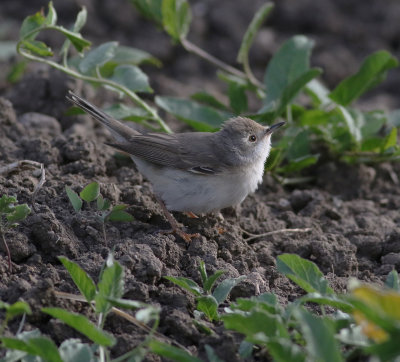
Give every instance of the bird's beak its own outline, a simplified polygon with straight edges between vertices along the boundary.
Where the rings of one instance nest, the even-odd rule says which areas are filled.
[[[277,123],[271,126],[266,128],[266,133],[264,134],[268,135],[272,134],[275,131],[286,123],[287,122],[280,122],[278,123]]]

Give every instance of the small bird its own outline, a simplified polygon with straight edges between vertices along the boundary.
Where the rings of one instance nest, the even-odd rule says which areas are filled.
[[[155,195],[172,227],[173,231],[188,242],[199,234],[188,234],[179,228],[177,221],[169,211],[193,213],[208,213],[241,203],[249,193],[253,193],[262,181],[265,163],[270,151],[272,133],[286,123],[281,121],[269,127],[263,126],[248,118],[237,117],[227,120],[219,131],[214,133],[204,132],[193,132],[172,134],[158,133],[140,133],[108,115],[97,107],[70,91],[68,99],[106,126],[114,136],[116,143],[107,144],[130,155],[140,172],[151,182]]]

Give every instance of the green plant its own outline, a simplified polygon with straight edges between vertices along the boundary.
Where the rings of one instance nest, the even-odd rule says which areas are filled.
[[[136,321],[145,324],[153,322],[153,326],[148,329],[148,334],[143,343],[134,349],[112,361],[123,361],[134,357],[139,361],[146,355],[150,341],[152,341],[159,322],[159,308],[140,302],[121,299],[124,292],[124,269],[110,254],[100,274],[97,286],[89,275],[75,263],[64,257],[58,257],[69,273],[82,295],[92,308],[97,318],[97,324],[92,323],[88,318],[81,314],[73,313],[61,308],[41,308],[42,312],[60,320],[82,334],[89,339],[92,343],[82,343],[80,339],[70,339],[63,341],[58,348],[51,339],[42,335],[39,330],[24,332],[19,331],[15,337],[5,337],[2,332],[10,319],[24,313],[31,314],[29,306],[23,302],[17,302],[11,305],[1,302],[0,309],[6,309],[6,317],[3,323],[0,335],[1,347],[8,349],[4,360],[9,361],[14,360],[30,361],[33,355],[39,357],[39,361],[101,361],[110,360],[110,351],[107,349],[116,343],[115,337],[103,330],[105,320],[114,306],[132,309],[139,309],[136,313]]]
[[[78,212],[82,209],[83,201],[90,203],[96,201],[96,208],[99,213],[99,219],[101,220],[103,227],[103,233],[105,239],[105,230],[104,226],[105,222],[110,221],[129,222],[133,220],[133,216],[125,211],[129,206],[125,204],[119,204],[111,207],[111,202],[107,199],[103,198],[100,192],[100,186],[97,182],[93,182],[84,187],[84,188],[79,195],[69,187],[67,185],[65,188],[67,195],[75,211]]]
[[[0,199],[0,238],[6,251],[7,255],[10,273],[12,270],[11,255],[5,237],[6,233],[13,228],[17,227],[19,222],[23,221],[31,211],[27,204],[23,204],[15,205],[17,203],[17,199],[13,196],[3,195]]]
[[[117,42],[105,43],[85,54],[84,50],[90,47],[91,42],[83,38],[80,31],[86,22],[87,12],[84,6],[78,15],[71,31],[57,24],[57,12],[50,1],[46,17],[42,11],[27,17],[22,24],[20,31],[20,38],[17,44],[17,53],[30,60],[45,63],[65,73],[74,78],[83,80],[94,85],[103,85],[123,95],[128,96],[138,107],[130,107],[122,105],[116,105],[107,111],[121,117],[120,118],[133,120],[141,122],[151,128],[167,132],[172,132],[157,113],[155,109],[151,107],[138,96],[137,92],[152,92],[147,77],[138,66],[143,63],[148,63],[159,66],[160,62],[149,54],[140,50],[123,46],[119,46]],[[43,42],[37,40],[39,33],[50,30],[59,32],[66,38],[58,54],[62,58],[57,58],[51,48]],[[71,45],[80,57],[71,55]]]
[[[208,277],[206,270],[205,264],[201,259],[199,262],[199,270],[203,288],[199,286],[196,282],[191,279],[183,277],[177,277],[167,276],[164,278],[170,281],[191,293],[196,297],[198,311],[203,313],[210,321],[219,320],[220,316],[218,312],[218,306],[225,301],[233,287],[246,278],[246,276],[241,276],[237,278],[227,278],[217,285],[213,291],[212,290],[218,278],[224,274],[225,272],[221,270],[216,271],[212,276]]]
[[[389,274],[386,288],[378,288],[355,281],[350,282],[350,292],[346,294],[336,294],[315,264],[296,255],[284,254],[277,258],[277,269],[308,293],[285,306],[280,305],[275,295],[270,293],[246,299],[238,298],[221,318],[226,328],[237,331],[245,335],[245,339],[242,358],[252,353],[254,345],[262,348],[261,353],[267,353],[276,361],[342,361],[357,357],[362,359],[368,356],[379,358],[379,361],[389,361],[400,356],[400,348],[398,344],[400,333],[400,316],[398,306],[400,301],[398,273],[394,270]],[[315,307],[310,310],[304,306],[319,305],[322,314],[316,312]],[[331,308],[328,314],[325,308]]]
[[[186,37],[191,18],[188,2],[171,0],[161,2],[153,1],[131,0],[141,13],[158,24],[177,42],[187,50],[213,63],[220,69],[219,78],[227,84],[229,105],[223,104],[207,93],[197,93],[189,100],[170,97],[156,97],[156,103],[163,109],[190,124],[198,130],[212,130],[220,124],[214,113],[225,112],[222,117],[244,113],[261,122],[272,123],[276,118],[284,116],[289,123],[281,139],[274,143],[274,147],[268,160],[267,167],[283,183],[303,181],[303,177],[288,179],[286,175],[292,175],[317,162],[322,151],[325,156],[351,163],[358,162],[379,162],[387,160],[398,160],[400,156],[400,149],[397,143],[397,129],[390,120],[392,115],[385,115],[383,111],[363,112],[350,105],[364,93],[380,83],[386,76],[387,71],[399,65],[397,59],[385,51],[379,51],[367,57],[356,74],[345,79],[331,92],[316,79],[322,72],[319,68],[310,68],[310,57],[314,42],[304,36],[295,36],[285,42],[271,59],[266,67],[263,82],[258,81],[254,76],[249,63],[249,50],[257,32],[274,7],[270,1],[263,5],[255,15],[245,34],[236,59],[243,67],[244,73],[215,59],[188,41]],[[256,112],[248,109],[247,94],[253,94],[261,100],[262,105]],[[305,93],[309,98],[308,104],[299,104],[296,99],[299,93]],[[179,18],[181,26],[173,27]]]
[[[218,78],[227,85],[228,105],[204,91],[196,93],[189,99],[166,96],[155,96],[156,105],[199,131],[214,131],[228,118],[237,115],[247,115],[261,122],[272,123],[276,118],[286,117],[288,124],[281,139],[275,143],[266,167],[283,183],[301,182],[307,179],[297,177],[288,179],[287,175],[296,175],[303,169],[316,163],[321,155],[351,163],[358,162],[377,162],[400,159],[400,151],[397,142],[397,122],[392,122],[397,113],[387,115],[382,111],[363,112],[352,106],[355,100],[382,81],[388,71],[398,65],[398,60],[386,51],[378,51],[367,57],[356,74],[345,79],[331,92],[316,79],[323,71],[310,67],[310,58],[314,42],[304,36],[295,36],[285,42],[266,66],[263,83],[254,77],[249,60],[249,51],[259,28],[272,11],[273,4],[268,2],[256,13],[245,34],[236,59],[244,67],[242,71],[222,62],[190,42],[186,37],[190,28],[191,14],[189,3],[185,0],[145,0],[130,0],[139,11],[167,32],[175,44],[179,44],[188,51],[212,63],[219,69]],[[145,103],[136,93],[150,90],[146,76],[136,67],[145,61],[158,65],[157,61],[148,54],[135,49],[123,47],[114,42],[102,44],[88,53],[83,52],[91,44],[79,34],[87,15],[84,9],[79,13],[73,30],[69,31],[57,25],[55,10],[50,2],[47,16],[38,13],[25,19],[17,48],[19,53],[28,59],[46,63],[76,78],[85,80],[93,84],[106,86],[130,97],[140,108],[134,108],[123,105],[115,105],[108,110],[113,116],[140,122],[153,129],[170,132],[169,128],[158,115],[156,110]],[[67,39],[61,50],[62,63],[52,60],[53,52],[43,43],[34,39],[43,30],[55,30],[61,32]],[[253,111],[248,108],[247,96],[256,97],[262,105]],[[68,58],[71,43],[80,54],[80,58]],[[301,92],[308,96],[308,102],[297,103],[297,97]]]

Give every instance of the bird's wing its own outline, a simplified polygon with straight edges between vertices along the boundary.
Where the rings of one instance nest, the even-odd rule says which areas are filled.
[[[209,133],[193,132],[195,133],[168,134],[152,133],[144,135],[136,135],[131,137],[128,142],[109,144],[115,148],[157,165],[170,167],[180,169],[199,174],[208,175],[219,173],[227,166],[220,159],[217,145],[215,143],[215,137]]]

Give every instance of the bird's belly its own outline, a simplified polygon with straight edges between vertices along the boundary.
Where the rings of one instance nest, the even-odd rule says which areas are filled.
[[[141,160],[134,159],[140,172],[152,183],[154,191],[165,203],[166,207],[172,211],[190,211],[196,213],[206,213],[219,210],[223,208],[239,204],[243,201],[248,194],[255,191],[261,179],[253,173],[245,172],[228,173],[223,175],[219,174],[213,175],[200,175],[185,171],[155,166]]]

